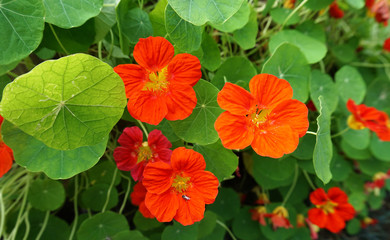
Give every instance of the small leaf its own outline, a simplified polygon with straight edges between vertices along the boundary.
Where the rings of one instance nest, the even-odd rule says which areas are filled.
[[[250,208],[251,207],[243,207],[233,221],[232,228],[234,235],[240,239],[251,240],[264,239],[264,237],[261,232],[259,226],[259,222],[257,221],[252,220],[251,213],[249,212]]]
[[[348,198],[348,202],[353,206],[356,211],[360,211],[365,207],[366,195],[362,192],[353,192]]]
[[[332,178],[335,181],[339,181],[341,182],[346,180],[351,172],[352,172],[352,167],[350,162],[345,160],[343,157],[338,154],[336,154],[333,158],[331,166]]]
[[[203,40],[201,44],[202,49],[204,54],[203,53],[203,57],[200,60],[202,67],[203,67],[211,71],[215,71],[221,64],[221,56],[220,51],[217,44],[213,38],[208,34],[205,31],[203,35]]]
[[[134,216],[133,221],[137,229],[138,229],[141,231],[149,231],[157,228],[163,225],[154,218],[146,218],[138,211],[137,211]]]
[[[95,18],[95,30],[96,34],[94,38],[94,43],[101,41],[114,25],[115,25],[116,21],[116,8],[120,1],[121,0],[104,0],[103,8],[102,8],[100,13]]]
[[[358,233],[361,229],[361,224],[359,220],[357,219],[354,219],[350,220],[347,224],[346,229],[348,233],[349,234],[354,235]]]
[[[306,134],[306,135],[301,138],[300,138],[298,147],[297,148],[292,154],[292,156],[298,159],[303,160],[311,160],[313,157],[313,153],[316,141],[316,137],[315,136],[310,134]]]
[[[388,109],[390,109],[390,87],[389,80],[385,77],[381,78],[378,78],[371,82],[372,83],[368,86],[367,93],[365,100],[366,105],[369,106],[375,106],[375,108],[383,110]]]
[[[336,84],[339,94],[340,98],[346,103],[350,99],[354,100],[358,104],[362,102],[364,97],[366,93],[366,85],[362,77],[356,68],[349,66],[344,66],[336,72],[335,77]]]
[[[198,231],[198,225],[196,224],[191,225],[187,226],[184,226],[179,223],[175,221],[173,225],[171,226],[167,226],[162,233],[161,240],[184,240],[182,239],[189,240],[195,240],[197,239]]]
[[[364,7],[365,5],[365,1],[363,0],[346,0],[346,1],[352,8],[356,9],[360,9]]]
[[[369,146],[370,142],[370,130],[367,128],[359,130],[352,129],[349,129],[344,133],[341,136],[343,140],[347,142],[350,146],[356,149],[362,150],[367,148]],[[338,129],[339,131],[343,131],[344,129],[348,128],[347,122],[347,118],[345,117],[340,117],[338,120]]]
[[[168,2],[167,0],[161,0],[159,1],[158,1],[154,8],[149,14],[149,16],[153,29],[154,36],[160,36],[164,37],[167,33],[165,27],[165,10],[167,6]]]
[[[216,226],[217,216],[216,214],[211,211],[207,210],[206,212],[205,210],[204,218],[199,222],[198,233],[198,239],[199,239],[208,235],[212,233]]]
[[[317,131],[316,142],[313,155],[313,163],[315,170],[317,176],[321,179],[324,184],[328,183],[332,179],[332,174],[330,170],[330,165],[332,158],[333,150],[331,138],[330,133],[330,122],[331,124],[330,116],[331,118],[327,105],[326,105],[322,96],[319,97],[320,106],[319,110],[320,114],[317,118],[317,123],[318,127]]]
[[[83,204],[86,208],[89,208],[94,211],[101,211],[106,203],[107,195],[110,185],[106,184],[95,184],[84,191],[81,195],[81,200]],[[112,188],[110,192],[109,199],[106,209],[110,209],[114,207],[118,204],[118,193],[115,187],[113,188]]]
[[[210,210],[217,214],[219,216],[224,220],[229,220],[233,218],[239,212],[240,206],[240,202],[238,194],[232,189],[230,188],[220,188],[219,191],[217,198],[216,198],[214,203],[210,205],[208,205],[208,210]],[[226,210],[229,209],[229,211]]]
[[[332,79],[329,75],[323,73],[318,70],[313,70],[311,75],[310,90],[310,95],[313,102],[316,108],[319,110],[320,106],[318,98],[319,96],[323,96],[324,100],[326,103],[329,109],[330,113],[334,112],[336,110],[339,98],[336,85],[334,83]]]
[[[259,169],[263,169],[262,174],[266,177],[273,180],[277,181],[281,181],[290,178],[293,174],[295,170],[296,159],[289,157],[278,159],[271,158],[265,157],[258,157],[261,159],[256,159],[254,160]]]
[[[245,26],[245,25],[248,21],[250,12],[250,8],[248,2],[244,1],[239,10],[230,18],[226,21],[221,24],[215,24],[211,23],[211,26],[222,32],[233,32],[238,29],[240,29]]]
[[[283,24],[287,18],[293,11],[292,9],[282,8],[275,8],[270,11],[270,15],[271,15],[273,21],[279,24]],[[291,18],[287,21],[285,25],[292,25],[298,23],[300,20],[300,18],[298,14],[296,13],[294,13]]]
[[[242,49],[247,50],[252,48],[255,47],[256,42],[256,38],[258,33],[257,12],[252,9],[251,10],[248,23],[243,27],[233,32],[233,38],[238,44]]]
[[[365,160],[370,158],[371,156],[370,150],[369,152],[368,149],[362,149],[362,150],[352,147],[348,142],[343,139],[342,138],[341,144],[341,148],[343,151],[349,158],[357,160]]]
[[[65,190],[63,186],[60,182],[48,179],[42,180],[37,178],[31,185],[29,189],[28,196],[28,201],[33,207],[43,211],[49,211],[55,210],[62,206],[65,201]]]
[[[382,141],[378,138],[376,134],[372,134],[371,142],[370,147],[371,152],[374,156],[380,160],[388,162],[390,162],[390,142],[386,141]]]
[[[111,161],[110,161],[105,160],[101,161],[95,166],[89,170],[87,172],[88,177],[91,185],[97,184],[100,183],[111,184],[115,171],[118,171],[116,165]],[[121,178],[119,174],[117,174],[114,183],[115,186],[119,184],[121,180]]]
[[[308,20],[310,21],[305,21],[305,22],[297,26],[296,29],[300,31],[303,34],[307,36],[315,39],[323,43],[326,43],[326,34],[324,29],[322,25],[318,24],[317,25],[314,21]]]
[[[144,11],[138,8],[134,8],[130,10],[121,18],[122,25],[121,23],[120,27],[121,25],[122,34],[126,36],[132,44],[136,44],[139,40],[141,38],[145,38],[153,35],[153,28],[149,18],[149,15]]]
[[[131,231],[128,230],[120,232],[112,237],[112,240],[130,240],[128,239],[135,240],[150,240],[147,237],[143,236],[141,232],[137,230],[133,230]]]

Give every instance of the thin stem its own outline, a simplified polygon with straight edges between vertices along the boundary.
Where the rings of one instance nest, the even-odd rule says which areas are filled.
[[[1,190],[0,192],[0,237],[2,236],[3,226],[4,228],[5,216],[5,208],[3,200],[3,194]]]
[[[39,240],[43,234],[45,229],[46,229],[46,228],[50,214],[50,211],[47,211],[45,217],[43,224],[41,227],[40,231],[37,236],[36,239],[37,240]]]
[[[66,55],[69,55],[69,53],[63,45],[59,38],[58,37],[52,25],[50,23],[48,24],[52,31],[54,36],[62,49]]]
[[[18,75],[10,71],[8,72],[7,73],[7,74],[14,78],[17,78],[18,76]]]
[[[143,124],[140,120],[137,120],[138,123],[144,132],[146,136],[147,138],[148,136],[148,132]]]
[[[236,238],[229,228],[222,222],[218,220],[216,220],[217,225],[218,224],[225,229],[233,240],[237,240]]]
[[[114,45],[114,35],[112,29],[110,29],[110,33],[111,43],[110,47],[109,52],[106,58],[109,59],[110,59],[113,49]]]
[[[348,127],[339,132],[333,135],[331,135],[331,138],[334,138],[344,134],[345,133],[351,128]]]
[[[78,175],[76,175],[75,178],[75,187],[74,200],[73,198],[74,204],[74,213],[75,215],[72,228],[71,233],[69,237],[69,240],[72,240],[75,233],[76,227],[77,227],[78,217],[78,202],[77,204],[78,198]]]
[[[31,207],[30,203],[27,208],[25,220],[24,223],[25,221],[26,229],[25,234],[23,240],[27,240],[29,235],[30,229],[30,223],[28,217],[30,216],[28,215]]]
[[[322,60],[319,62],[320,68],[322,73],[326,73],[325,65],[323,61]]]
[[[282,202],[281,206],[284,206],[290,197],[293,192],[293,190],[294,190],[297,183],[298,178],[299,174],[299,170],[298,165],[297,163],[295,166],[295,172],[292,184],[284,199],[283,204]]]
[[[98,56],[101,61],[102,59],[102,41],[99,41],[98,44]]]
[[[302,3],[298,5],[288,16],[283,23],[281,29],[283,29],[283,28],[293,15],[306,4],[309,0],[304,0],[301,2]]]
[[[105,203],[103,207],[102,212],[105,212],[106,209],[110,198],[110,194],[112,189],[114,186],[115,181],[118,170],[118,168],[115,168],[115,169],[111,183],[109,188],[107,192],[107,195]]]
[[[358,62],[353,62],[349,64],[352,66],[364,67],[371,68],[377,68],[390,67],[390,64],[378,64],[374,63]]]
[[[308,131],[305,133],[315,135],[316,137],[317,133],[312,131]]]
[[[130,193],[131,185],[131,179],[127,177],[121,176],[124,177],[127,181],[128,179],[128,183],[125,195],[123,202],[119,211],[119,214],[123,214],[122,213],[124,209],[128,198]]]
[[[310,177],[306,171],[304,170],[302,170],[303,173],[306,179],[310,186],[313,190],[316,190],[316,188],[312,181],[311,181]]]

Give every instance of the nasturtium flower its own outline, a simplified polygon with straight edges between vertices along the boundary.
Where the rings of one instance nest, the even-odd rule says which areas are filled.
[[[267,213],[266,207],[264,206],[259,206],[257,207],[248,211],[250,211],[252,220],[257,221],[262,225],[264,226],[266,225],[265,216]]]
[[[3,142],[2,137],[0,134],[0,178],[11,169],[13,162],[14,158],[12,149],[10,148]],[[1,129],[1,125],[4,119],[1,115],[0,117],[0,127]]]
[[[297,214],[296,217],[296,222],[297,228],[305,227],[306,226],[305,221],[305,216],[302,214]]]
[[[284,0],[283,7],[289,9],[293,9],[295,6],[296,0]]]
[[[387,178],[388,180],[390,177],[388,174],[388,173],[381,172],[377,172],[373,177],[373,181],[372,182],[368,182],[364,184],[364,188],[366,192],[371,193],[369,192],[374,192],[375,195],[378,196],[380,195],[380,190],[385,186],[385,182]]]
[[[334,18],[338,19],[343,18],[344,14],[344,11],[341,9],[340,8],[337,2],[335,1],[330,5],[329,9],[329,13],[332,18]]]
[[[145,197],[147,192],[145,187],[143,186],[142,182],[138,182],[134,185],[133,190],[133,191],[130,195],[131,203],[136,206],[139,206],[139,210],[142,215],[146,218],[154,218],[154,216],[153,216],[145,205]]]
[[[333,187],[328,190],[328,194],[322,188],[318,188],[310,194],[310,200],[316,207],[309,210],[308,213],[308,217],[311,222],[321,228],[325,228],[334,233],[338,233],[340,231],[345,228],[345,222],[353,218],[355,214],[355,211],[352,205],[348,203],[348,197],[339,187]]]
[[[137,127],[126,127],[118,140],[121,146],[118,146],[114,151],[114,159],[117,165],[118,169],[125,171],[131,171],[132,178],[136,181],[140,181],[143,177],[143,172],[147,163],[161,161],[169,163],[172,151],[169,149],[173,146],[161,132],[160,130],[154,130],[149,133],[147,141],[143,142],[143,132]]]
[[[351,129],[360,130],[366,128],[368,128],[376,133],[379,139],[383,141],[390,141],[390,121],[388,116],[384,111],[380,111],[373,107],[368,107],[364,104],[356,105],[353,100],[349,99],[347,102],[347,106],[348,110],[353,114],[349,116],[347,121],[348,125]]]
[[[389,3],[388,4],[387,0],[366,0],[366,6],[368,10],[367,15],[371,17],[375,17],[375,20],[379,23],[383,23],[384,27],[388,25],[388,19],[390,18],[390,14]]]
[[[174,47],[169,41],[161,37],[150,37],[140,40],[135,46],[133,54],[135,61],[140,65],[132,64],[124,64],[116,66],[114,70],[122,79],[125,85],[126,95],[129,99],[127,107],[130,114],[137,119],[150,124],[157,125],[165,118],[169,120],[181,120],[187,118],[192,112],[196,105],[197,101],[196,95],[193,87],[201,77],[201,66],[198,58],[190,54],[185,53],[174,56]]]
[[[366,228],[371,225],[375,225],[379,222],[377,221],[379,220],[368,217],[363,218],[365,219],[360,220],[361,226],[361,228]]]
[[[390,38],[388,38],[384,41],[383,48],[384,50],[388,52],[390,52]]]
[[[143,183],[147,191],[145,202],[146,206],[159,222],[169,222],[174,219],[184,225],[190,225],[204,218],[205,204],[210,204],[214,202],[218,192],[218,187],[219,183],[217,178],[210,172],[205,170],[206,164],[203,156],[199,153],[192,150],[181,147],[173,150],[170,164],[161,161],[148,164],[145,169]]]
[[[239,86],[231,83],[225,83],[225,85],[218,95],[217,100],[220,107],[225,110],[217,119],[215,123],[215,128],[218,133],[224,147],[231,149],[244,149],[250,145],[258,155],[276,158],[280,158],[285,154],[292,153],[297,147],[299,142],[299,138],[305,135],[309,125],[308,118],[308,110],[305,104],[297,100],[292,100],[293,91],[289,83],[285,80],[281,79],[269,74],[260,74],[255,76],[251,79],[249,84],[250,92]]]
[[[279,206],[275,208],[272,213],[264,215],[266,216],[264,217],[269,217],[273,226],[274,231],[275,230],[278,228],[287,228],[285,229],[291,228],[293,227],[290,222],[288,218],[289,217],[288,212],[286,208],[282,206]]]

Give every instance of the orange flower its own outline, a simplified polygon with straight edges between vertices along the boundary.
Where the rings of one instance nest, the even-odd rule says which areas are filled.
[[[390,38],[388,38],[384,41],[383,48],[384,50],[388,52],[390,52]]]
[[[197,100],[195,92],[192,87],[196,84],[201,77],[201,66],[198,58],[190,54],[179,54],[174,57],[174,47],[165,39],[161,37],[150,37],[140,40],[135,46],[133,54],[135,61],[140,65],[130,64],[124,64],[116,66],[114,70],[121,77],[124,82],[126,91],[126,96],[130,99],[127,106],[130,114],[135,118],[153,125],[157,125],[165,118],[169,120],[181,120],[187,118],[192,112],[196,105]]]
[[[325,193],[324,189],[319,188],[310,194],[310,200],[316,207],[309,210],[308,213],[308,217],[311,222],[321,228],[325,228],[334,233],[341,231],[345,226],[345,221],[352,219],[355,215],[355,211],[352,205],[348,203],[348,197],[341,189],[337,187],[333,187],[328,190],[328,193]]]
[[[201,154],[190,149],[185,149],[184,146],[176,149],[172,152],[171,165],[161,161],[148,164],[145,169],[144,174],[143,184],[147,190],[145,201],[146,206],[159,222],[168,222],[174,219],[184,225],[190,225],[204,218],[205,204],[212,204],[217,196],[219,183],[217,178],[210,172],[205,170],[206,164],[204,159]]]
[[[225,110],[217,119],[215,123],[215,128],[218,133],[223,145],[229,149],[243,149],[250,145],[258,155],[278,158],[294,151],[297,147],[300,137],[304,136],[308,128],[309,124],[307,117],[308,113],[307,107],[300,101],[291,99],[293,95],[293,91],[289,83],[285,80],[281,79],[269,74],[260,74],[255,76],[251,79],[249,84],[250,92],[232,83],[226,83],[222,90],[219,92],[217,100],[221,108]]]
[[[285,0],[283,6],[284,8],[293,9],[295,5],[296,0]]]
[[[265,216],[267,213],[266,207],[262,206],[258,206],[258,207],[249,210],[252,215],[251,214],[252,220],[257,221],[262,225],[265,226],[266,224],[265,220]]]
[[[269,217],[273,226],[274,231],[275,230],[278,228],[287,228],[285,229],[291,228],[293,227],[289,221],[288,218],[288,213],[287,209],[282,206],[279,206],[275,208],[271,214],[266,214],[265,217]]]
[[[3,142],[2,137],[0,134],[0,178],[11,169],[13,162],[14,159],[12,149],[10,148]],[[0,114],[0,128],[4,119]]]
[[[136,206],[139,206],[139,210],[144,217],[147,218],[154,218],[154,217],[150,212],[146,206],[145,203],[145,197],[147,192],[145,188],[142,183],[143,182],[137,182],[134,186],[133,191],[130,196],[132,204]]]
[[[339,6],[335,0],[330,6],[329,11],[330,16],[337,19],[343,18],[344,14],[344,11],[339,8]]]
[[[348,121],[348,127],[356,130],[360,130],[366,128],[366,127],[375,132],[382,141],[390,141],[390,122],[388,117],[386,113],[382,111],[380,111],[373,107],[368,107],[364,104],[356,105],[353,100],[349,99],[347,102],[347,106],[348,110],[353,114],[349,116]]]
[[[132,178],[136,181],[142,180],[144,169],[148,162],[163,161],[169,163],[172,151],[169,149],[173,146],[161,132],[160,130],[154,130],[149,133],[147,142],[143,142],[143,132],[137,127],[129,127],[125,128],[118,140],[121,146],[117,147],[114,151],[113,155],[118,168],[123,171],[131,171]]]

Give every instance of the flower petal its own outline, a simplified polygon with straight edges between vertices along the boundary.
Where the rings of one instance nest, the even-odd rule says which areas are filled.
[[[142,182],[138,182],[134,185],[133,190],[133,191],[130,195],[131,203],[136,206],[138,206],[142,203],[140,202],[144,202],[146,194],[146,189],[143,185]]]
[[[168,111],[165,117],[166,119],[171,121],[178,120],[182,120],[190,116],[197,104],[197,100],[195,92],[190,85],[171,84],[169,89],[170,89],[166,97],[166,103]]]
[[[134,58],[139,65],[152,72],[156,72],[161,70],[168,65],[168,64],[172,59],[174,55],[174,47],[169,41],[162,37],[150,37],[146,38],[142,38],[138,40],[140,41],[135,45],[133,53]]]
[[[218,180],[214,174],[208,171],[204,171],[194,174],[191,178],[191,182],[193,187],[193,191],[203,199],[206,204],[212,204],[217,196],[218,192],[219,181]]]
[[[168,111],[166,104],[165,97],[148,91],[143,91],[136,95],[135,95],[130,98],[127,106],[130,114],[135,118],[141,121],[154,125],[158,125],[163,119],[167,115]]]
[[[348,197],[346,193],[339,188],[337,187],[333,187],[329,189],[327,194],[330,200],[336,203],[347,203],[348,201]]]
[[[317,208],[313,208],[308,211],[308,217],[311,223],[312,223],[316,225],[321,228],[323,228],[327,225],[328,219],[328,215],[321,209]]]
[[[161,162],[149,162],[146,166],[144,170],[143,177],[143,184],[145,188],[146,188],[148,192],[157,194],[161,194],[166,191],[170,188],[173,182],[172,176],[173,172],[171,167],[169,164],[159,161]]]
[[[117,146],[119,147],[115,148],[113,155],[115,161],[118,169],[124,171],[129,171],[133,168],[134,168],[137,162],[137,155],[136,150],[121,146]]]
[[[158,221],[161,222],[170,222],[176,214],[179,207],[179,197],[172,191],[167,191],[160,194],[155,194],[148,192],[147,192],[145,200],[145,204],[153,216],[155,216]]]
[[[248,124],[246,117],[234,115],[226,111],[218,117],[214,125],[215,128],[221,140],[224,147],[230,149],[243,149],[250,145],[253,141],[254,135],[253,131]]]
[[[344,203],[346,204],[342,204],[338,205],[335,209],[335,212],[342,218],[347,221],[348,220],[352,219],[354,217],[356,212],[355,211],[354,207],[350,204],[348,203]]]
[[[149,210],[146,206],[145,202],[143,200],[139,206],[139,210],[144,217],[147,218],[154,218],[154,216]]]
[[[184,84],[194,86],[199,80],[202,76],[200,60],[195,56],[190,54],[184,53],[183,54],[179,54],[174,57],[168,66],[168,80],[173,83],[178,84]]]
[[[287,100],[279,103],[272,111],[270,115],[270,119],[273,120],[275,125],[289,125],[292,129],[298,133],[300,137],[304,136],[309,127],[308,114],[308,110],[305,104],[297,100]]]
[[[138,65],[134,64],[122,64],[115,67],[114,66],[114,71],[120,76],[123,81],[125,86],[126,96],[128,98],[130,98],[134,93],[139,91],[141,90],[148,79],[148,75],[144,68]]]
[[[172,146],[172,145],[169,141],[166,136],[164,136],[160,130],[154,129],[156,130],[151,131],[148,136],[148,144],[151,149],[152,150],[154,151],[158,149],[165,148],[171,148]]]
[[[143,134],[140,128],[135,126],[133,127],[126,127],[123,131],[118,140],[118,142],[121,146],[126,147],[130,149],[137,149],[142,145],[143,139]]]
[[[298,134],[294,131],[287,125],[283,125],[279,126],[271,125],[261,129],[256,129],[253,141],[251,145],[254,151],[261,156],[276,158],[279,158],[286,154],[292,153],[297,147],[299,142],[299,138]]]
[[[135,165],[130,171],[131,171],[131,175],[135,182],[136,181],[142,181],[143,179],[143,174],[145,167],[147,163],[145,160],[142,161],[136,164]],[[137,160],[138,162],[138,159]]]
[[[179,222],[183,225],[185,226],[190,225],[203,219],[204,216],[205,206],[203,199],[196,194],[191,192],[192,191],[189,191],[185,193],[187,194],[190,199],[191,200],[186,200],[182,197],[179,198],[179,207],[175,216],[174,219]]]
[[[270,109],[272,109],[278,104],[282,101],[291,99],[293,95],[293,91],[290,85],[286,80],[277,78],[276,76],[269,74],[258,74],[251,79],[249,85],[250,91],[256,99],[258,103],[259,107]]]
[[[11,169],[13,162],[13,154],[11,148],[8,147],[8,146],[1,142],[0,149],[0,178]]]
[[[329,213],[328,216],[328,220],[326,225],[325,228],[334,233],[338,233],[339,232],[343,229],[345,228],[345,221],[338,215],[334,213],[334,214]]]
[[[172,169],[175,171],[185,172],[185,173],[190,175],[194,173],[195,172],[204,170],[206,166],[205,160],[201,154],[191,149],[187,149],[184,147],[180,147],[173,150],[171,160]]]
[[[243,88],[237,85],[227,82],[222,89],[218,94],[217,100],[220,107],[225,110],[229,111],[231,114],[244,116],[249,113],[251,108],[255,107],[255,99],[252,94],[247,91]]]
[[[328,200],[329,199],[326,193],[323,188],[318,188],[310,194],[310,201],[315,205],[324,205]]]

